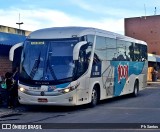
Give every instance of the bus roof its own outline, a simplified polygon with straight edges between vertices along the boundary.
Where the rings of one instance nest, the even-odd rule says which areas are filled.
[[[121,40],[128,41],[136,43],[140,43],[145,45],[147,44],[143,41],[139,40],[129,37],[115,33],[108,31],[103,30],[95,28],[87,27],[54,27],[52,28],[47,28],[34,31],[27,37],[30,39],[53,39],[66,38],[79,37],[90,34],[91,35],[95,35],[95,34],[99,36],[103,36],[117,39]]]

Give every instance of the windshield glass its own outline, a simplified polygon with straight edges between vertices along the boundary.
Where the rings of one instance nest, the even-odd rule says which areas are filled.
[[[22,60],[22,68],[20,74],[20,78],[26,79],[29,80],[34,80],[49,81],[65,79],[73,77],[75,64],[74,65],[73,56],[73,49],[75,45],[78,41],[77,39],[62,39],[60,40],[27,40],[24,44],[24,48]]]

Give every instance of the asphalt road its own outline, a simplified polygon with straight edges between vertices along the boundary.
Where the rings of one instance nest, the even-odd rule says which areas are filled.
[[[112,123],[114,124],[109,124],[110,126],[114,127],[119,127],[117,123],[124,123],[120,125],[124,127],[126,126],[127,131],[131,129],[127,129],[128,125],[128,124],[124,124],[127,123],[128,123],[134,126],[136,122],[140,124],[137,125],[146,125],[152,123],[154,123],[152,125],[156,126],[156,123],[160,123],[160,87],[150,87],[152,86],[148,87],[144,90],[140,92],[138,97],[130,97],[129,95],[102,101],[94,108],[90,108],[86,106],[88,105],[73,107],[58,107],[52,106],[48,107],[40,106],[35,106],[37,107],[32,106],[28,107],[29,106],[21,106],[17,108],[11,112],[7,114],[3,115],[0,116],[0,123],[25,123],[23,124],[32,123],[36,123],[34,124],[43,123],[53,123],[53,124],[47,124],[52,126],[53,127],[54,123],[60,123],[64,123],[62,127],[69,127],[74,127],[77,129],[74,131],[80,131],[81,126],[85,128],[89,127],[93,128],[92,130],[88,129],[86,130],[89,131],[97,131],[94,129],[95,128],[97,123],[98,130],[104,131],[108,129],[99,129],[104,126],[102,125],[107,125],[108,123]],[[151,129],[149,128],[150,131],[157,130],[158,132],[158,129]],[[78,123],[77,125],[76,127],[75,125],[70,123]],[[146,130],[138,128],[138,131],[141,130]],[[116,131],[120,129],[116,129],[111,131]],[[90,125],[86,126],[87,122]],[[160,124],[159,126],[158,125],[160,131]],[[71,131],[67,129],[66,131]],[[119,131],[123,131],[126,129],[122,130]],[[135,130],[132,131],[137,131],[137,129]],[[101,124],[104,123],[106,124]],[[62,130],[57,130],[60,131]]]

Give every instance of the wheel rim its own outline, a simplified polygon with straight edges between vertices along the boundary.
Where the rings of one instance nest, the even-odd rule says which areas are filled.
[[[97,92],[94,88],[92,91],[92,102],[95,106],[97,103]]]

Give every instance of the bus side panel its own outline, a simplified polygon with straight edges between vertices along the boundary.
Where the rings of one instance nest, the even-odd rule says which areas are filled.
[[[120,94],[121,95],[123,95],[128,94],[133,92],[134,88],[135,79],[137,78],[137,75],[131,74],[133,75],[130,75],[126,81],[126,82],[123,89]]]
[[[144,89],[147,85],[147,79],[148,65],[148,61],[145,61],[143,70],[142,71],[142,76],[143,74],[142,79],[142,89]],[[141,89],[140,88],[140,90],[141,90]]]
[[[111,61],[111,65],[114,66],[115,70],[114,75],[115,73],[114,84],[114,96],[119,96],[123,94],[124,92],[124,94],[128,93],[132,93],[134,87],[134,83],[136,79],[136,78],[140,77],[141,72],[142,73],[144,66],[145,63],[143,62],[137,62],[121,61]],[[131,84],[130,82],[131,79]],[[138,80],[141,81],[143,80]]]
[[[86,74],[84,75],[77,80],[77,81],[79,84],[79,86],[78,86],[76,95],[77,97],[76,105],[80,105],[89,103],[90,99],[89,101],[89,92],[90,88],[89,90],[90,86],[90,77],[89,79],[88,74]]]

